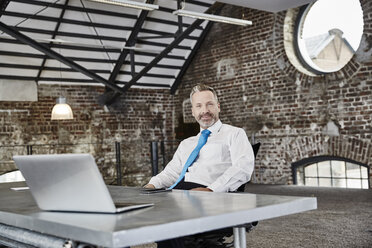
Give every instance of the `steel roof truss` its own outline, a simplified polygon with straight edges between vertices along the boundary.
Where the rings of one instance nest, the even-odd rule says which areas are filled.
[[[55,52],[49,48],[39,43],[25,35],[10,27],[2,22],[0,22],[0,30],[1,30],[9,35],[22,42],[28,45],[50,57],[59,61],[64,64],[96,81],[105,85],[109,87],[118,93],[124,93],[125,91],[120,87],[107,81],[107,80],[98,75],[83,67],[71,60]]]
[[[125,92],[133,85],[143,76],[155,65],[162,59],[175,47],[186,38],[189,34],[195,30],[195,28],[202,24],[205,20],[197,19],[185,30],[178,36],[157,56],[145,67],[134,77],[127,83],[122,87],[123,91]],[[114,101],[119,95],[118,93],[114,93],[109,97],[105,96],[105,103],[108,104],[112,104]],[[205,12],[208,13],[214,12],[220,9],[223,5],[219,3],[215,3]]]
[[[67,4],[68,6],[69,0],[66,0],[64,6],[61,11],[57,22],[51,38],[54,39],[56,36],[58,31],[61,24],[61,20],[62,20],[66,10],[65,6],[66,8]],[[48,57],[45,57],[42,62],[35,80],[38,83],[39,80],[42,72],[44,69],[47,58]],[[49,47],[54,43],[52,42],[50,42],[49,45]]]
[[[132,31],[126,43],[127,46],[134,46],[136,41],[136,39],[144,23],[149,11],[142,10],[140,15],[136,22]],[[116,79],[117,75],[118,75],[123,64],[129,52],[129,50],[123,50],[119,57],[111,74],[109,80],[109,82],[113,83]],[[155,1],[153,0],[149,0],[145,2],[151,4]],[[134,59],[134,54],[130,57]],[[134,64],[134,60],[132,63],[131,61],[131,65]]]
[[[3,13],[6,9],[10,1],[8,0],[0,0],[0,17],[1,17]]]

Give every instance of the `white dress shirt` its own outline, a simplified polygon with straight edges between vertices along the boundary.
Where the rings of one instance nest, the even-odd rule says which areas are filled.
[[[254,167],[254,153],[251,145],[244,130],[230,125],[223,124],[219,119],[214,125],[207,129],[211,131],[206,144],[201,149],[198,156],[193,164],[189,168],[185,175],[185,182],[191,182],[201,184],[206,186],[215,192],[222,192],[235,191],[241,185],[249,181]],[[200,134],[186,139],[180,143],[172,159],[161,173],[151,178],[149,184],[153,184],[156,188],[169,187],[177,180],[189,156],[197,144]]]

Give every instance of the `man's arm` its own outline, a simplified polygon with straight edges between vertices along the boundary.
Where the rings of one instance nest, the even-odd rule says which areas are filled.
[[[215,182],[208,186],[212,191],[217,192],[223,192],[234,191],[241,185],[249,181],[254,167],[254,155],[252,147],[244,130],[239,128],[239,130],[235,134],[230,137],[229,144],[229,149],[231,160],[232,166],[225,171]]]
[[[162,172],[161,172],[157,175],[151,178],[149,182],[145,187],[163,188],[167,188],[171,186],[178,178],[181,172],[183,167],[181,157],[182,147],[182,141],[181,143],[177,149],[172,159],[166,166]]]

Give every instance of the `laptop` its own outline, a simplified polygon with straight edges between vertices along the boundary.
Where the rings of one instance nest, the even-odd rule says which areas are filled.
[[[13,158],[24,177],[33,197],[40,209],[50,211],[88,212],[111,213],[117,213],[130,210],[152,206],[155,204],[151,203],[114,203],[95,162],[93,156],[89,154],[51,154],[49,155],[37,155],[15,156]]]

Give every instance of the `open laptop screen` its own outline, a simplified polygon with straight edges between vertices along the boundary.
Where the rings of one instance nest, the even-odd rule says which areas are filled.
[[[49,154],[47,155],[14,156],[13,158],[26,180],[27,185],[30,187],[31,193],[39,207],[44,210],[59,211],[100,212],[113,213],[130,209],[144,207],[154,205],[151,203],[134,204],[138,206],[130,204],[129,208],[116,208],[109,192],[100,173],[92,155],[88,154]]]

